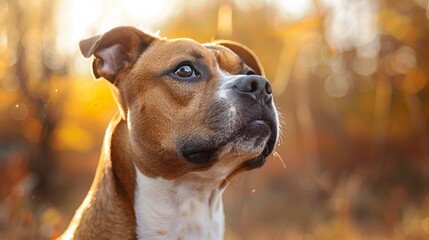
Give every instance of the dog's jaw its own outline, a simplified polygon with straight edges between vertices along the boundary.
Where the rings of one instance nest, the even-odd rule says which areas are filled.
[[[210,182],[205,182],[195,181],[196,174],[172,181],[159,178],[149,178],[136,169],[137,175],[137,184],[135,193],[134,206],[136,217],[136,233],[138,239],[153,239],[157,240],[166,239],[213,239],[211,240],[223,239],[224,225],[224,217],[222,199],[222,195],[224,188],[219,187],[221,180]]]

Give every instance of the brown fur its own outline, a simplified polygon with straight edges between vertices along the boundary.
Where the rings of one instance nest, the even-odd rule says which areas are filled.
[[[95,77],[104,77],[113,83],[112,91],[120,111],[112,120],[106,134],[96,175],[90,190],[84,202],[78,210],[67,230],[61,238],[92,239],[136,239],[136,224],[134,208],[134,193],[136,186],[136,177],[135,166],[147,177],[160,177],[171,180],[176,179],[180,185],[180,178],[190,172],[209,169],[211,165],[196,165],[181,159],[177,152],[175,139],[180,135],[195,134],[210,136],[215,130],[208,124],[202,124],[207,117],[207,109],[214,103],[213,94],[207,94],[218,87],[219,83],[216,69],[217,63],[222,70],[232,74],[244,73],[252,68],[256,73],[263,74],[263,70],[253,53],[238,44],[230,42],[202,45],[189,39],[166,40],[151,36],[131,27],[121,27],[102,35],[81,42],[81,49],[85,57],[95,55],[93,70]],[[211,74],[208,79],[191,84],[172,80],[165,75],[178,62],[189,59],[207,67],[206,71]],[[231,171],[232,175],[244,170],[239,161]],[[119,62],[107,62],[104,58],[110,58],[112,54],[121,56]],[[226,164],[230,164],[233,153],[221,160]],[[220,205],[211,199],[209,204],[214,207]],[[120,44],[118,48],[105,51],[116,44]],[[226,187],[225,181],[218,189]]]
[[[127,160],[128,149],[122,149],[127,146],[120,143],[124,141],[126,126],[117,114],[113,119],[104,139],[103,150],[93,183],[84,202],[78,210],[72,220],[68,230],[60,239],[135,239],[135,222],[133,204],[134,194],[133,189],[135,185],[135,170],[132,166],[131,162]]]

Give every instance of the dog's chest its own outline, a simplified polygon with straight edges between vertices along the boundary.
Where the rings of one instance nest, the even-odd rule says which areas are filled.
[[[198,184],[192,183],[178,185],[170,181],[158,178],[157,179],[146,177],[137,168],[137,183],[135,195],[135,202],[134,206],[136,215],[137,235],[137,239],[213,239],[211,240],[223,239],[224,219],[222,200],[222,191],[205,189]]]

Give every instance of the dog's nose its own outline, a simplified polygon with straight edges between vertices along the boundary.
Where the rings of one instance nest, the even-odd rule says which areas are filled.
[[[271,85],[268,81],[268,80],[261,76],[254,75],[250,75],[238,79],[235,83],[235,85],[240,92],[248,94],[254,98],[254,99],[259,100],[261,99],[266,102],[271,101],[272,97],[272,89]]]

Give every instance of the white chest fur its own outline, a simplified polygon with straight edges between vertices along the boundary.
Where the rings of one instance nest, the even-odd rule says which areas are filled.
[[[137,169],[137,184],[135,194],[135,201],[134,206],[136,215],[137,229],[137,238],[140,239],[198,239],[217,240],[223,239],[224,227],[224,218],[222,200],[222,196],[223,190],[219,190],[217,186],[213,183],[207,183],[196,181],[170,181],[159,178],[148,178]]]

